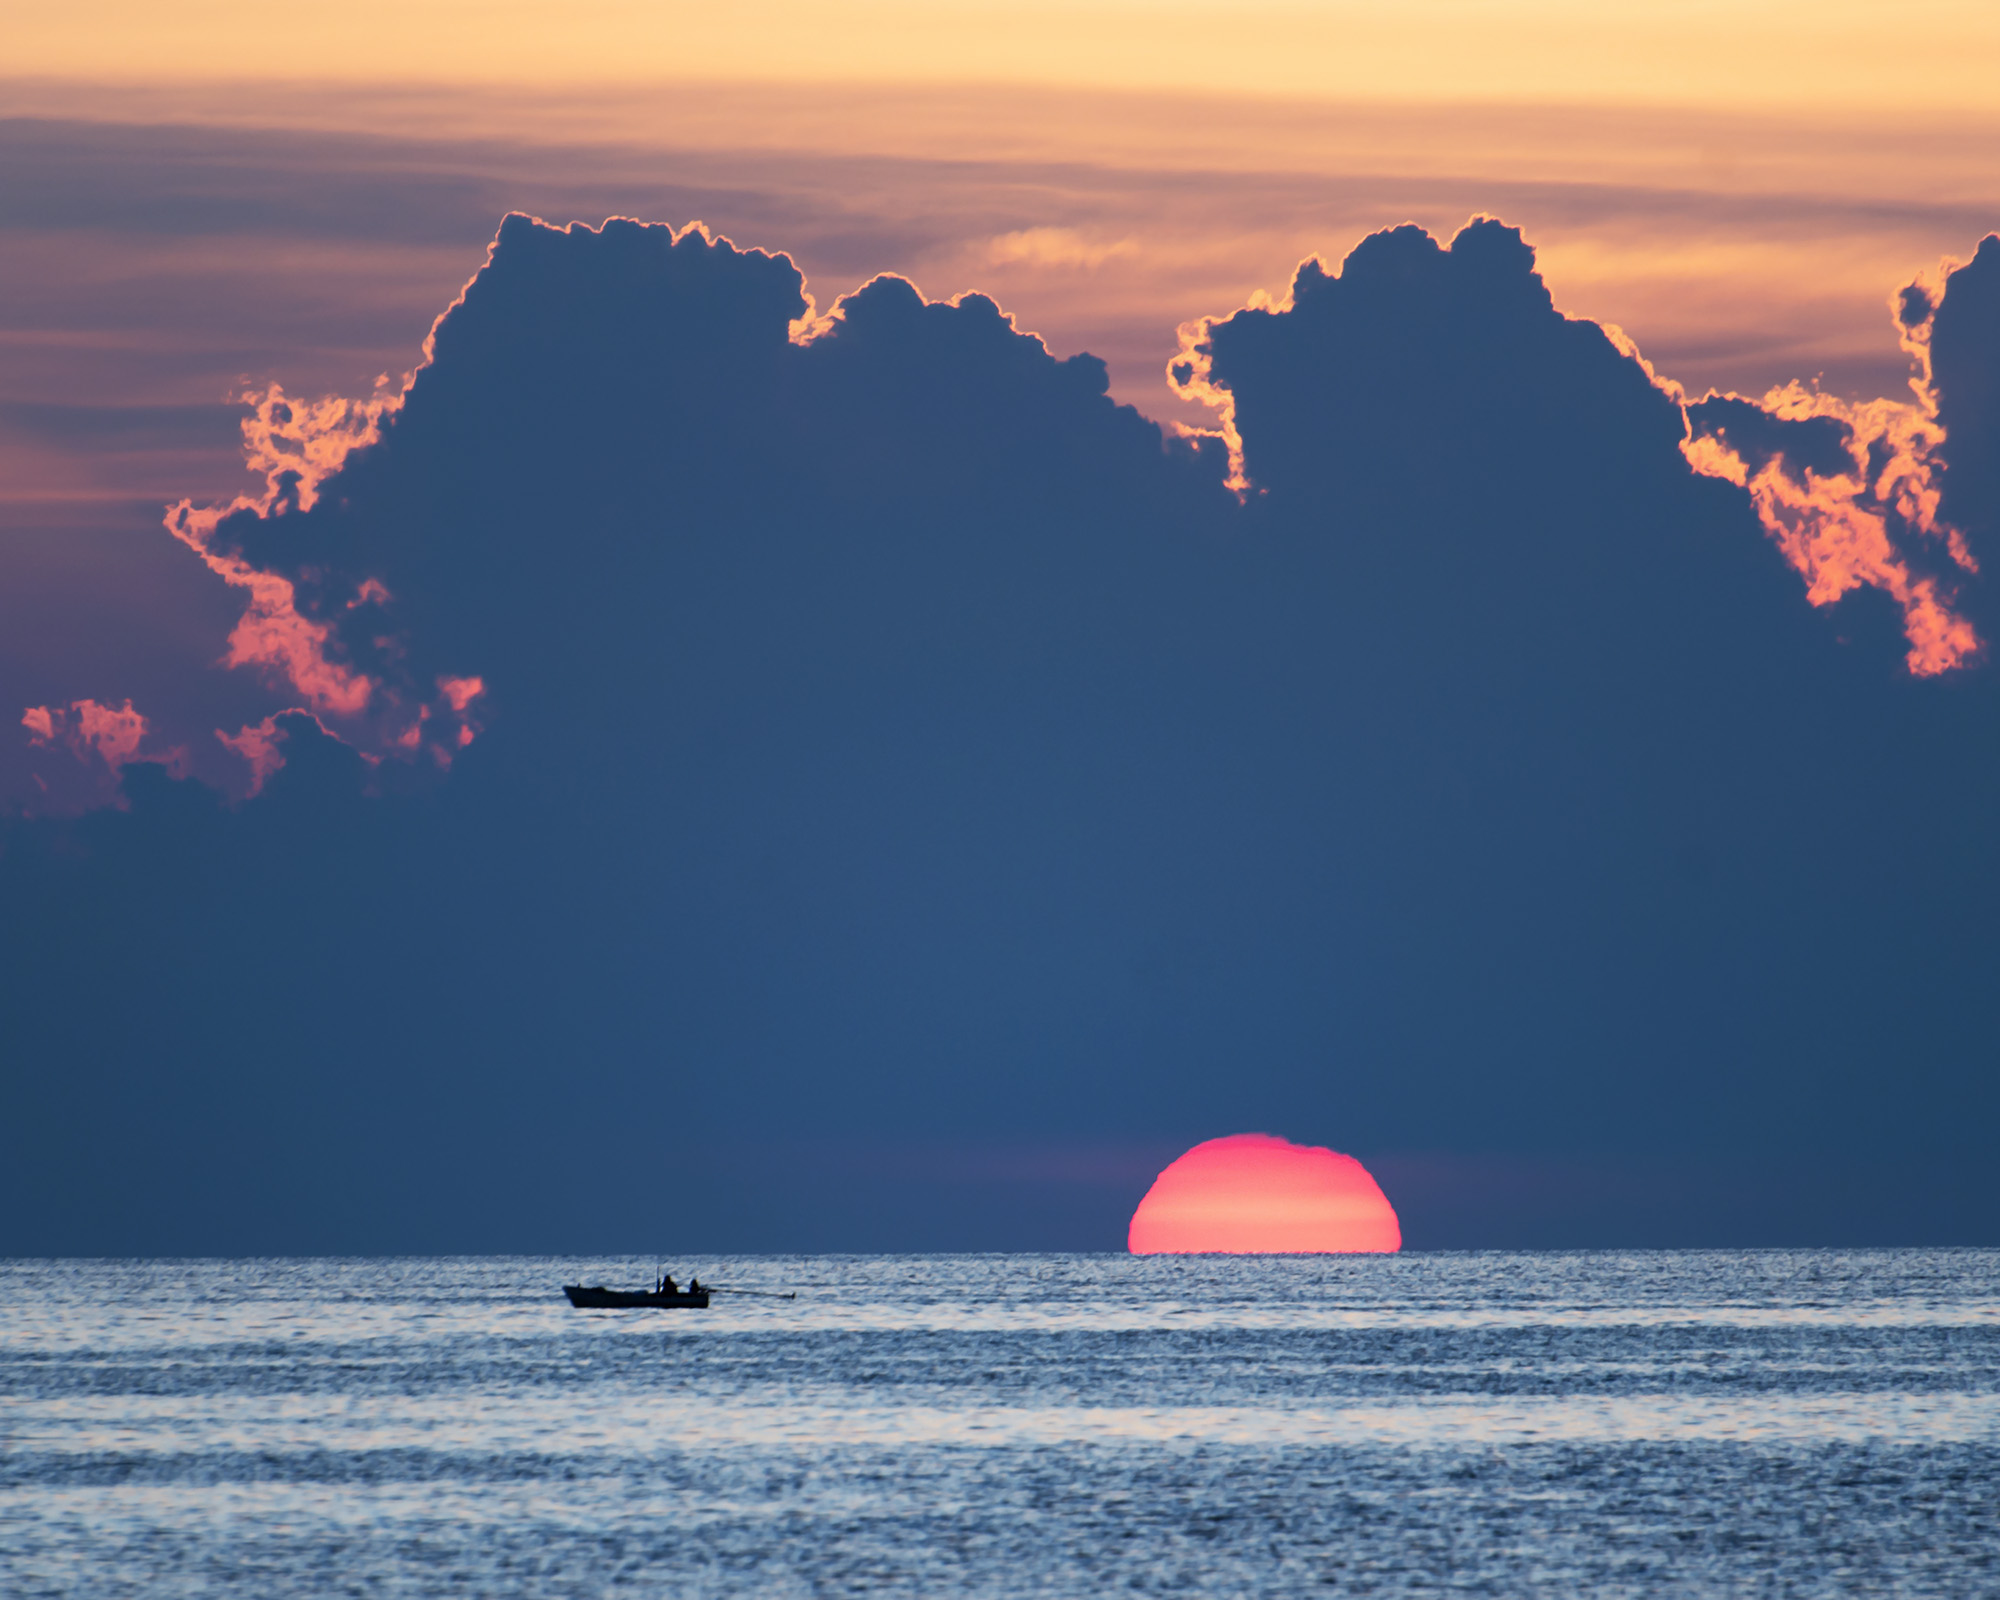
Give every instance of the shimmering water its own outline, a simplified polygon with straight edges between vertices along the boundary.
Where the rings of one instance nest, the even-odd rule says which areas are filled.
[[[0,1591],[10,1596],[645,1595],[1096,1596],[1110,1594],[1992,1596],[2000,1583],[2000,1252],[1913,1252],[1415,1255],[1392,1258],[840,1257],[676,1261],[717,1282],[799,1292],[797,1301],[720,1297],[710,1312],[572,1312],[561,1281],[647,1282],[654,1263],[502,1259],[0,1264]]]

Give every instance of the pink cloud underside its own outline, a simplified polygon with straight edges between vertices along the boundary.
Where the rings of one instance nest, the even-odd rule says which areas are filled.
[[[483,679],[477,676],[462,677],[440,677],[437,685],[454,712],[462,714],[474,699],[486,693]]]
[[[286,764],[282,748],[289,735],[278,719],[290,715],[301,715],[311,718],[322,734],[335,738],[339,736],[314,714],[302,708],[294,707],[265,717],[260,723],[246,725],[233,734],[217,729],[215,735],[217,740],[243,759],[251,767],[251,781],[243,799],[259,793],[268,779]],[[378,759],[362,751],[364,761]]]
[[[321,485],[356,450],[377,440],[383,420],[401,405],[401,394],[381,390],[373,400],[293,400],[275,384],[243,395],[251,410],[242,425],[247,464],[267,481],[263,494],[205,508],[184,500],[169,510],[165,526],[221,579],[249,596],[245,612],[230,634],[222,666],[258,669],[273,686],[303,702],[291,709],[309,714],[329,736],[342,738],[373,762],[381,751],[413,754],[423,747],[433,711],[450,707],[451,723],[437,728],[431,752],[441,766],[450,766],[450,750],[468,745],[479,730],[466,710],[486,689],[477,676],[439,678],[439,705],[410,705],[384,683],[338,657],[333,626],[301,612],[294,582],[217,546],[216,533],[224,519],[244,511],[264,518],[313,507]],[[249,794],[255,794],[284,763],[281,712],[231,733],[217,728],[215,737],[250,766]],[[387,605],[394,597],[382,579],[370,577],[360,584],[345,609]]]
[[[291,500],[303,511],[315,504],[319,484],[339,467],[351,451],[376,440],[382,418],[400,404],[400,395],[363,402],[336,398],[309,402],[291,401],[275,383],[269,389],[244,394],[251,408],[242,425],[248,467],[266,477],[266,491],[255,499],[239,497],[227,505],[198,508],[184,500],[167,512],[166,527],[226,582],[247,592],[250,603],[229,638],[225,666],[259,668],[276,684],[302,696],[314,712],[331,717],[355,717],[365,710],[377,686],[371,678],[330,655],[331,627],[300,614],[292,581],[215,548],[214,535],[223,518],[245,510],[266,517]],[[357,599],[387,600],[388,590],[372,578],[364,583]]]
[[[137,758],[147,731],[147,719],[134,709],[129,699],[119,708],[107,707],[89,698],[74,703],[72,709],[76,719],[77,742],[92,749],[114,770]]]
[[[1939,519],[1938,450],[1945,437],[1928,405],[1887,401],[1849,402],[1792,384],[1767,394],[1759,404],[1767,412],[1789,422],[1827,416],[1851,428],[1853,471],[1824,477],[1808,468],[1796,477],[1776,458],[1753,473],[1741,456],[1714,437],[1689,438],[1681,448],[1695,470],[1745,487],[1767,532],[1806,582],[1809,603],[1828,606],[1856,588],[1872,586],[1891,594],[1902,610],[1909,647],[1905,662],[1915,676],[1935,676],[1967,664],[1984,646],[1970,621],[1954,609],[1955,593],[1932,576],[1915,574],[1894,535],[1936,541],[1959,569],[1969,574],[1979,569],[1961,532]]]
[[[456,746],[461,749],[471,744],[483,728],[478,720],[469,714],[469,708],[474,701],[485,695],[486,687],[480,676],[445,676],[436,680],[439,690],[451,712],[458,720],[455,736]],[[441,747],[433,747],[442,764],[449,765],[449,760]]]
[[[141,760],[158,760],[177,772],[185,765],[185,750],[144,751],[148,730],[147,717],[135,710],[130,699],[115,708],[87,698],[72,702],[67,708],[38,706],[25,709],[20,724],[28,730],[30,744],[42,748],[67,748],[78,760],[87,761],[95,756],[113,776],[130,763]]]
[[[1373,1177],[1351,1156],[1262,1134],[1238,1134],[1198,1144],[1164,1170],[1142,1200],[1131,1221],[1127,1242],[1132,1253],[1382,1253],[1400,1249],[1400,1226],[1394,1210]]]
[[[257,724],[244,726],[234,735],[216,729],[216,738],[248,763],[251,773],[248,795],[253,796],[260,792],[265,783],[285,763],[280,747],[286,736],[274,715]]]
[[[1808,471],[1801,480],[1788,476],[1774,460],[1753,476],[1742,459],[1715,439],[1688,440],[1681,448],[1698,471],[1728,479],[1748,489],[1766,530],[1807,582],[1809,602],[1821,606],[1864,584],[1884,589],[1901,605],[1910,648],[1905,661],[1914,676],[1935,676],[1970,662],[1985,648],[1970,622],[1953,609],[1954,594],[1931,577],[1914,575],[1892,536],[1893,531],[1942,543],[1950,562],[1968,575],[1980,570],[1963,532],[1940,519],[1940,448],[1945,442],[1932,384],[1929,316],[1911,323],[1896,315],[1897,340],[1916,368],[1910,382],[1915,404],[1886,401],[1851,403],[1791,383],[1764,396],[1763,409],[1787,421],[1829,416],[1849,426],[1854,472],[1823,478]],[[1891,312],[1898,312],[1906,293],[1917,290],[1934,309],[1957,262],[1947,259],[1890,299]]]
[[[389,392],[386,383],[379,383],[377,395],[365,401],[332,396],[306,402],[289,397],[275,382],[265,389],[244,391],[237,397],[251,408],[241,424],[248,470],[264,476],[275,494],[284,492],[289,477],[300,509],[309,511],[316,502],[319,485],[339,469],[351,451],[377,441],[383,418],[400,407],[402,394]],[[384,600],[389,592],[373,578],[362,585],[361,597],[367,599],[371,585]]]

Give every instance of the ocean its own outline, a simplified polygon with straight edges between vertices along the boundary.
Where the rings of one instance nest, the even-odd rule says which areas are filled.
[[[670,1258],[675,1273],[798,1299],[719,1295],[710,1311],[576,1312],[561,1283],[648,1284],[655,1260],[487,1258],[0,1263],[0,1592],[8,1596],[925,1596],[1991,1596],[2000,1592],[2000,1251],[1580,1253],[1411,1253],[1389,1257],[865,1256]]]

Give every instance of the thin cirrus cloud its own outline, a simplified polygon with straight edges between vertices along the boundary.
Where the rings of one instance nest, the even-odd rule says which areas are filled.
[[[1041,227],[1006,232],[992,239],[987,248],[988,260],[996,265],[1019,264],[1046,267],[1092,269],[1120,256],[1135,254],[1137,247],[1132,239],[1094,240],[1073,229]]]
[[[8,405],[41,408],[0,431],[21,441],[10,493],[174,498],[232,475],[227,392],[276,380],[301,393],[361,393],[379,372],[398,373],[498,213],[700,215],[731,236],[783,238],[815,282],[848,283],[894,269],[941,293],[993,291],[1062,350],[1089,349],[1110,362],[1116,393],[1149,408],[1171,404],[1160,380],[1178,322],[1197,309],[1239,304],[1331,240],[1413,219],[1440,233],[1481,209],[1527,221],[1564,305],[1621,323],[1683,383],[1755,393],[1817,372],[1832,391],[1863,399],[1900,389],[1901,373],[1879,339],[1880,286],[1984,230],[1994,205],[1987,126],[1683,112],[1209,100],[1199,106],[1142,95],[1052,96],[1026,89],[961,92],[678,88],[669,95],[446,91],[231,90],[228,94],[1,83],[0,176],[10,197],[0,243],[10,284]],[[1128,239],[1137,247],[1081,272],[1030,249],[994,262],[993,240],[1075,236],[1089,253]],[[95,415],[123,426],[116,450],[77,437]]]
[[[1974,653],[1927,677],[1893,581],[1815,596],[1750,486],[1776,450],[1802,489],[1879,497],[1895,562],[1986,639],[1979,561],[1990,539],[1990,246],[1928,299],[1929,444],[1890,480],[1858,470],[1852,419],[1739,400],[1698,402],[1694,430],[1754,468],[1742,484],[1689,463],[1690,410],[1615,332],[1559,310],[1522,235],[1490,219],[1438,239],[1400,227],[1295,272],[1288,296],[1195,324],[1203,384],[1230,402],[1244,492],[1228,492],[1229,440],[1177,433],[1114,401],[1102,362],[1054,353],[982,294],[932,301],[895,275],[816,306],[795,263],[692,227],[551,228],[515,215],[436,327],[412,380],[370,415],[274,406],[265,491],[202,526],[201,554],[289,587],[285,625],[312,650],[253,652],[211,678],[268,694],[261,709],[170,728],[134,682],[95,693],[228,773],[125,763],[118,810],[12,824],[0,872],[14,906],[4,1022],[53,1129],[0,1214],[49,1239],[126,1185],[180,1196],[159,1237],[218,1245],[279,1202],[352,1247],[443,1247],[653,1208],[777,1247],[798,1217],[851,1204],[819,1182],[705,1166],[571,1184],[544,1157],[633,1126],[764,1130],[772,1140],[1186,1142],[1218,1126],[1293,1126],[1302,1103],[1349,1150],[1603,1150],[1608,1136],[1699,1151],[1712,1166],[1783,1153],[1837,1188],[1861,1147],[1881,1170],[1973,1171],[1939,1149],[1992,1098],[1964,1051],[1991,1026],[1988,835],[2000,784],[1990,673]],[[116,943],[126,979],[83,1036],[45,1001]],[[190,1018],[170,1105],[124,1118],[165,1012]],[[853,1232],[880,1242],[927,1190],[907,1174]],[[203,929],[198,960],[123,938],[167,919]],[[283,1171],[218,1159],[223,1141],[286,1150]],[[1414,1193],[1408,1214],[1454,1238],[1477,1230]],[[316,672],[367,694],[310,717]],[[1943,1100],[1972,1109],[1949,1129],[1921,1111]],[[267,1071],[274,1028],[288,1039],[283,1081]]]

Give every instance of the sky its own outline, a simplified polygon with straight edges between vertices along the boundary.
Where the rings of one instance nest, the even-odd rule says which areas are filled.
[[[2000,218],[2000,21],[1983,8],[1677,4],[1129,4],[1055,7],[413,4],[274,13],[245,5],[8,7],[0,158],[0,825],[3,1252],[1122,1248],[1134,1206],[1169,1161],[1201,1140],[1256,1131],[1361,1156],[1395,1205],[1407,1247],[1982,1243],[2000,1239],[1992,1160],[1995,728],[1986,577],[2000,523],[2000,244],[1974,256]]]

